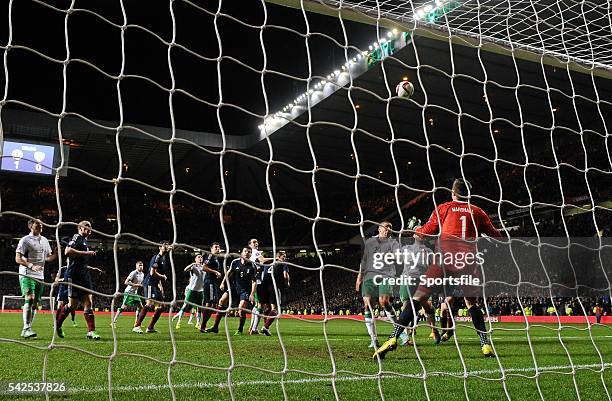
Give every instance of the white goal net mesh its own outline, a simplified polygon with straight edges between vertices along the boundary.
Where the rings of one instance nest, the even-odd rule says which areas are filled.
[[[115,312],[124,294],[124,281],[137,259],[147,266],[162,239],[172,243],[164,305],[172,315],[185,303],[186,267],[195,252],[208,253],[210,242],[220,242],[226,271],[250,238],[258,238],[266,256],[288,251],[291,288],[273,279],[280,316],[274,322],[274,339],[261,350],[248,349],[248,339],[233,337],[237,318],[224,318],[218,336],[187,337],[164,315],[155,340],[134,338],[128,321],[110,328],[100,347],[40,335],[37,343],[0,336],[5,350],[35,349],[41,354],[40,379],[60,381],[66,358],[89,358],[98,377],[68,391],[119,399],[127,392],[158,393],[174,400],[187,398],[192,391],[217,391],[229,399],[257,399],[264,387],[281,399],[396,399],[400,393],[428,400],[449,396],[439,388],[459,389],[461,399],[482,399],[493,388],[505,399],[516,399],[516,387],[531,386],[527,399],[555,399],[552,381],[561,380],[571,399],[610,398],[610,329],[594,320],[595,307],[610,308],[610,234],[612,226],[612,153],[607,125],[612,115],[611,2],[532,0],[450,1],[198,1],[174,0],[144,5],[134,1],[4,1],[2,42],[3,61],[0,140],[5,144],[19,142],[56,146],[48,177],[22,181],[28,164],[42,163],[2,149],[2,170],[7,180],[0,194],[0,219],[5,251],[0,275],[2,295],[18,293],[17,274],[14,265],[14,237],[23,236],[28,218],[42,218],[45,235],[63,250],[82,219],[93,220],[91,247],[99,252],[90,263],[102,265],[105,275],[92,274],[95,312]],[[420,351],[421,341],[384,359],[370,359],[361,298],[355,290],[361,240],[373,236],[380,221],[393,221],[394,234],[405,240],[418,219],[424,224],[437,206],[449,200],[454,177],[471,182],[470,202],[484,208],[505,238],[527,238],[535,244],[534,259],[543,271],[535,282],[511,246],[512,274],[494,282],[496,290],[482,293],[480,303],[488,319],[487,330],[497,354],[487,366],[475,361],[481,350],[470,322],[456,310],[452,328],[458,332],[444,348]],[[598,287],[583,288],[577,283],[583,271],[568,260],[573,281],[559,297],[557,277],[542,255],[547,245],[570,253],[572,238],[586,238]],[[412,81],[416,91],[411,98],[398,98],[395,88],[400,81]],[[126,380],[126,369],[133,364],[160,372]],[[535,325],[526,318],[537,305],[551,320]],[[381,343],[393,329],[380,315],[376,324]],[[522,317],[509,326],[495,319],[504,313]],[[46,297],[54,279],[49,270],[45,277]],[[444,364],[430,356],[436,352],[449,354]],[[551,344],[545,354],[538,350],[543,340]],[[584,317],[572,326],[569,314]],[[59,267],[67,262],[60,252]]]
[[[610,69],[610,57],[607,44],[609,40],[610,22],[609,3],[566,1],[523,1],[517,0],[469,1],[462,2],[456,1],[422,2],[382,1],[342,2],[342,8],[374,17],[405,23],[419,22],[455,34],[475,38],[480,41],[500,44],[505,47],[524,48],[538,54],[545,54],[566,61],[574,61],[590,67]],[[339,7],[341,2],[333,1],[325,1],[331,7]],[[456,12],[441,12],[456,9]]]

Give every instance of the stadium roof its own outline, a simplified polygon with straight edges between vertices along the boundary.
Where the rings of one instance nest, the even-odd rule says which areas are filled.
[[[606,3],[589,1],[521,0],[375,0],[307,0],[302,2],[295,0],[267,0],[268,2],[286,5],[336,17],[340,14],[343,19],[387,27],[408,27],[426,35],[436,36],[441,40],[446,40],[449,32],[457,39],[476,45],[497,44],[498,47],[486,46],[509,55],[512,51],[515,56],[538,60],[540,55],[545,55],[546,62],[562,66],[569,62],[571,68],[587,73],[594,69],[594,73],[609,77],[612,73],[612,62],[609,9]],[[444,18],[437,18],[441,9],[447,11]]]

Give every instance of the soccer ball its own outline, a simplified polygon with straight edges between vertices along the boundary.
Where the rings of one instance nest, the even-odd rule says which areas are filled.
[[[405,98],[409,98],[413,95],[414,91],[414,85],[410,82],[405,80],[400,82],[397,84],[396,89],[397,96]]]

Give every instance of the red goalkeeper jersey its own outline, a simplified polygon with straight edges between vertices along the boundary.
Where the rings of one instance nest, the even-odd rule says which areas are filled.
[[[487,214],[481,209],[475,205],[457,201],[451,201],[440,205],[434,211],[426,224],[415,231],[419,236],[438,236],[436,243],[436,253],[442,255],[441,260],[434,262],[426,272],[427,277],[442,277],[446,274],[469,274],[479,276],[480,272],[476,239],[481,233],[493,237],[501,237],[500,233],[493,225]]]
[[[418,235],[425,236],[439,235],[441,239],[446,239],[473,240],[480,234],[485,234],[492,237],[501,237],[500,233],[493,225],[488,215],[479,207],[465,202],[451,201],[440,205],[434,211],[426,224],[416,230]]]

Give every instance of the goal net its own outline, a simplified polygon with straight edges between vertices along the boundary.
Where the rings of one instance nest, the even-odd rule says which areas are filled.
[[[2,298],[1,311],[5,313],[5,310],[14,310],[23,308],[24,300],[23,296],[13,295],[3,295]],[[55,300],[54,298],[43,296],[41,299],[40,305],[41,309],[49,310],[53,310],[55,306],[54,304]]]
[[[612,154],[608,123],[612,117],[612,22],[610,2],[534,0],[336,1],[327,0],[207,1],[176,0],[142,3],[125,0],[99,2],[34,0],[4,2],[0,38],[3,60],[0,138],[2,160],[0,190],[0,288],[5,302],[22,307],[15,255],[18,239],[28,234],[27,220],[37,218],[59,259],[45,264],[44,309],[58,268],[68,264],[65,252],[83,219],[93,222],[88,242],[92,282],[93,307],[99,341],[86,341],[85,319],[58,336],[55,303],[33,321],[38,340],[20,337],[21,313],[0,314],[0,353],[9,355],[9,368],[0,372],[0,383],[15,381],[66,383],[67,397],[191,399],[430,399],[610,399],[611,368]],[[368,242],[386,226],[397,246],[416,246],[413,233],[441,217],[441,206],[452,199],[454,179],[467,181],[465,201],[482,209],[502,237],[485,236],[477,245],[487,255],[476,294],[436,287],[412,313],[407,342],[380,358],[372,355],[396,331],[392,321],[414,306],[399,284],[382,285],[366,272]],[[161,273],[158,302],[162,315],[130,305],[127,276],[142,262],[146,277],[161,255],[166,261]],[[192,264],[210,263],[209,255],[218,257],[221,277],[199,283]],[[132,331],[140,313],[151,331],[141,335]],[[437,251],[436,232],[425,238],[424,247]],[[404,81],[413,85],[412,96],[397,96]],[[388,278],[399,278],[405,263],[396,262]],[[193,329],[196,324],[219,329],[217,334]],[[434,325],[446,341],[428,338]],[[223,293],[219,285],[228,290],[229,304],[218,303]],[[475,221],[461,220],[463,234]],[[249,265],[259,274],[249,282]],[[236,284],[247,274],[247,288]],[[190,308],[202,313],[189,319]],[[124,313],[112,323],[120,305]]]

